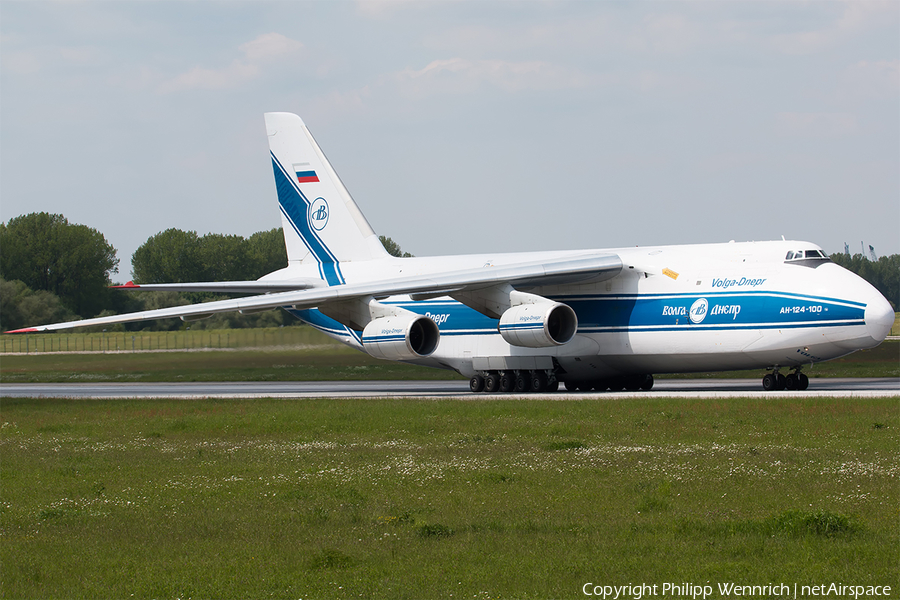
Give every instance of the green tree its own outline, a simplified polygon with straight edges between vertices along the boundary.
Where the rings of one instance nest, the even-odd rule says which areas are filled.
[[[132,260],[132,274],[137,283],[175,283],[207,281],[229,281],[252,280],[288,265],[283,236],[279,228],[257,233],[247,239],[241,236],[210,233],[200,237],[196,232],[169,229],[151,237],[135,251]]]
[[[217,234],[209,233],[198,239],[198,253],[202,267],[202,274],[199,281],[241,281],[251,279],[253,269],[249,259],[246,241],[242,236]]]
[[[288,262],[283,232],[281,228],[274,228],[267,231],[258,232],[252,235],[247,239],[248,255],[253,268],[251,278],[256,279],[272,272],[286,267]]]
[[[876,263],[861,254],[850,256],[841,253],[831,255],[832,261],[860,276],[874,286],[892,304],[895,311],[900,307],[900,255],[881,256]]]
[[[158,283],[179,283],[195,281],[202,281],[203,269],[199,249],[199,237],[195,231],[184,231],[172,228],[152,236],[136,250],[132,257],[132,274],[136,282],[145,284]]]
[[[10,281],[0,278],[0,330],[4,331],[38,325],[67,321],[73,319],[74,315],[64,306],[59,297],[51,292],[43,290],[37,291],[32,290],[23,282],[18,280]]]
[[[381,235],[379,239],[387,252],[392,256],[404,258],[413,257],[413,255],[407,252],[403,252],[398,244],[388,237]]]
[[[19,216],[0,226],[0,277],[7,280],[18,280],[34,291],[44,290],[55,294],[69,310],[88,318],[98,314],[109,300],[110,274],[117,272],[118,261],[115,248],[109,244],[100,232],[84,225],[72,224],[62,215],[42,212]]]

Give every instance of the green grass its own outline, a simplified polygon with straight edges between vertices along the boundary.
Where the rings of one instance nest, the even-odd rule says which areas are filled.
[[[135,332],[116,331],[89,333],[64,333],[10,334],[0,335],[0,352],[7,353],[90,352],[130,352],[176,350],[259,348],[302,347],[340,344],[309,326],[298,325],[289,327],[212,330],[145,331]]]
[[[29,382],[94,382],[277,381],[382,380],[462,379],[455,372],[415,366],[376,359],[354,349],[341,346],[326,346],[319,348],[302,348],[294,350],[247,350],[212,352],[182,352],[103,354],[94,353],[82,354],[51,353],[26,355],[8,355],[0,358],[0,380],[4,383]]]
[[[0,596],[5,598],[252,597],[319,598],[583,598],[582,585],[679,582],[889,585],[899,589],[900,424],[897,399],[686,400],[649,398],[641,401],[595,400],[570,401],[280,400],[6,400],[0,407]]]

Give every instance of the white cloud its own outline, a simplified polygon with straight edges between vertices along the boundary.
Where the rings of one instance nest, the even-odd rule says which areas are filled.
[[[263,64],[284,56],[299,53],[305,48],[302,43],[277,33],[267,33],[237,47],[245,56],[241,59],[235,59],[229,66],[218,68],[196,67],[169,80],[159,87],[160,94],[195,89],[224,89],[236,87],[259,76],[262,70]]]
[[[41,70],[42,65],[41,61],[35,53],[25,51],[23,52],[12,52],[4,53],[2,64],[4,70],[13,73],[21,75],[27,75],[36,73]]]
[[[900,93],[900,60],[881,60],[877,61],[861,61],[848,68],[845,74],[845,89],[852,94],[866,98],[896,98]]]
[[[83,66],[87,66],[95,63],[99,57],[98,49],[86,46],[79,46],[77,47],[63,47],[59,49],[59,53],[62,59],[68,63]]]
[[[788,134],[819,138],[844,136],[856,133],[859,129],[856,116],[847,113],[801,112],[783,112],[776,116],[777,124],[780,131]]]
[[[811,54],[839,44],[849,38],[865,35],[874,29],[881,28],[897,22],[898,3],[889,1],[881,2],[875,1],[863,2],[855,0],[844,0],[844,2],[832,6],[842,6],[843,10],[828,24],[818,29],[776,35],[770,38],[775,48],[787,54]]]
[[[245,55],[247,60],[252,61],[261,61],[279,57],[284,55],[300,53],[303,50],[304,46],[301,42],[291,39],[279,33],[268,33],[262,35],[251,41],[241,45],[239,48]]]
[[[428,3],[421,0],[357,0],[356,4],[358,12],[366,17],[375,18],[382,18],[394,13],[395,11],[408,8],[412,6],[427,6]]]
[[[217,69],[209,69],[196,67],[162,84],[158,90],[162,93],[168,93],[193,89],[203,89],[210,90],[231,88],[256,77],[260,69],[255,65],[236,60],[228,67]]]
[[[420,70],[407,69],[396,74],[391,78],[401,91],[417,95],[436,93],[452,93],[471,92],[484,86],[496,87],[508,92],[543,89],[562,89],[583,86],[589,78],[577,70],[545,61],[509,61],[492,59],[474,60],[456,57],[434,60]]]

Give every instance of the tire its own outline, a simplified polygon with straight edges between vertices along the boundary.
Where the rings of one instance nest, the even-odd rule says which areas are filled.
[[[809,380],[808,376],[802,373],[798,373],[798,390],[807,390],[809,386]]]
[[[766,374],[762,379],[762,386],[765,391],[775,391],[777,388],[777,380],[774,374]]]
[[[648,391],[652,389],[654,384],[654,380],[653,375],[649,374],[644,376],[644,378],[641,384],[641,390]]]
[[[614,392],[620,391],[624,390],[626,386],[626,382],[625,377],[617,376],[609,379],[609,389]]]
[[[513,380],[514,384],[513,391],[516,393],[522,393],[530,390],[530,384],[529,380],[525,374],[520,372],[515,375]]]
[[[571,381],[565,381],[564,384],[566,390],[570,392],[574,392],[578,391],[578,387],[576,383]]]
[[[504,372],[500,374],[498,391],[502,393],[507,393],[511,392],[515,383],[514,377],[510,372]]]
[[[531,373],[530,380],[530,391],[537,393],[544,392],[547,388],[547,379],[546,374],[540,371],[536,371]]]
[[[559,388],[559,381],[555,379],[551,379],[546,386],[545,391],[552,393],[557,392]]]
[[[489,393],[494,393],[498,392],[499,388],[500,380],[500,375],[497,373],[490,373],[485,381],[485,391]]]
[[[791,374],[786,376],[785,383],[785,388],[788,390],[795,390],[799,389],[799,379],[796,374]]]
[[[476,375],[471,378],[469,383],[470,387],[470,391],[477,393],[483,391],[485,388],[485,380],[481,375]]]
[[[777,386],[776,390],[784,390],[786,386],[786,377],[782,374],[778,374],[776,378]]]

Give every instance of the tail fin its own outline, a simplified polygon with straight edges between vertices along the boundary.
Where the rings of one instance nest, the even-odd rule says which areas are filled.
[[[265,113],[265,119],[289,262],[317,263],[321,277],[331,286],[345,283],[340,267],[341,262],[372,260],[389,256],[364,216],[344,186],[303,122],[297,115],[286,113]]]

